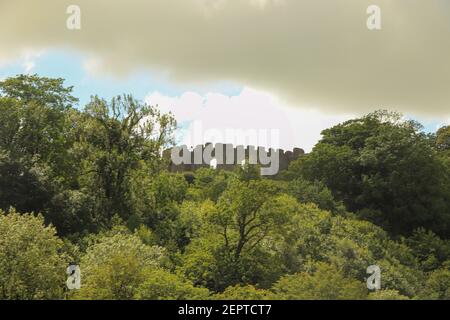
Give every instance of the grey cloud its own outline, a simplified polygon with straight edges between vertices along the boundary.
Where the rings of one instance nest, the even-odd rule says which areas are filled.
[[[182,83],[229,80],[275,93],[293,105],[318,107],[328,112],[339,113],[363,113],[380,107],[391,108],[412,114],[447,118],[450,114],[450,3],[446,0],[204,0],[69,0],[52,1],[0,0],[0,60],[15,57],[22,49],[63,48],[85,52],[102,60],[104,71],[120,76],[141,68],[167,73],[172,80]],[[378,4],[382,10],[382,31],[369,31],[366,27],[366,8],[371,4]],[[82,12],[82,31],[66,30],[66,7],[71,4],[80,5]]]

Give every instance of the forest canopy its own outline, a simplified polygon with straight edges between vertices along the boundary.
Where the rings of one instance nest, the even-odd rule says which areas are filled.
[[[117,96],[109,102],[95,95],[83,109],[77,106],[78,100],[62,79],[53,79],[32,75],[20,75],[0,81],[0,299],[393,299],[450,299],[450,127],[443,127],[434,133],[424,133],[419,123],[406,120],[395,112],[380,110],[324,130],[321,139],[310,153],[301,157],[274,178],[262,177],[254,165],[236,166],[234,172],[204,168],[194,172],[174,173],[168,171],[168,161],[162,152],[173,145],[173,134],[177,127],[175,118],[128,95]],[[66,286],[66,269],[71,264],[79,265],[82,277],[80,290],[69,290]],[[381,290],[371,291],[366,286],[367,266],[376,265],[381,269]]]

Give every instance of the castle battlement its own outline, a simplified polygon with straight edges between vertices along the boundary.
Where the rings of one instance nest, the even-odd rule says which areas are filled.
[[[245,147],[241,145],[237,146],[230,144],[217,143],[215,146],[210,143],[203,145],[198,145],[194,148],[189,148],[185,145],[172,148],[164,151],[164,157],[170,159],[169,171],[174,172],[178,172],[195,171],[200,168],[207,168],[212,166],[218,169],[227,170],[233,170],[237,165],[241,165],[244,160],[251,164],[257,164],[261,166],[261,173],[264,175],[276,175],[279,171],[287,169],[290,163],[295,160],[304,155],[304,150],[295,147],[292,151],[286,151],[282,149],[271,149],[267,150],[263,147],[247,146]]]

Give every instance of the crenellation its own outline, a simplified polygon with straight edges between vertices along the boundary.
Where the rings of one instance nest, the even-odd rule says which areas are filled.
[[[291,162],[297,159],[305,154],[303,149],[295,148],[292,151],[288,150],[270,148],[269,150],[261,146],[245,146],[239,145],[235,147],[231,144],[216,143],[214,146],[211,142],[204,145],[198,145],[189,149],[186,145],[174,147],[163,152],[164,157],[171,159],[168,170],[172,172],[182,172],[195,171],[201,168],[210,167],[212,163],[218,169],[230,171],[240,164],[245,160],[252,164],[260,164],[263,175],[276,175],[279,171],[286,170]],[[277,165],[275,169],[271,167],[276,159]]]

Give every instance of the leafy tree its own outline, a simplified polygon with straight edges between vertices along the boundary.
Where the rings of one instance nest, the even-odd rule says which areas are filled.
[[[223,272],[229,276],[228,285],[242,282],[247,283],[244,279],[248,277],[250,283],[256,283],[258,276],[266,273],[266,280],[270,282],[270,276],[267,276],[267,271],[276,277],[276,269],[262,271],[261,267],[273,258],[271,253],[264,249],[268,241],[272,241],[279,235],[295,211],[297,203],[294,199],[284,195],[276,196],[276,189],[273,183],[267,180],[252,180],[248,182],[242,181],[231,182],[228,188],[219,199],[217,205],[218,210],[210,216],[211,223],[217,227],[217,231],[221,238],[220,259],[226,262],[226,268]],[[253,273],[245,271],[253,268]]]
[[[145,104],[141,104],[130,96],[126,96],[113,98],[110,104],[96,97],[86,106],[82,133],[75,146],[78,151],[80,163],[83,169],[83,179],[80,183],[90,189],[95,198],[97,205],[96,210],[100,212],[103,218],[102,224],[106,223],[114,214],[118,214],[126,221],[135,212],[140,199],[136,197],[134,183],[143,176],[158,172],[162,167],[162,151],[171,141],[171,136],[175,123],[173,118],[169,115],[163,115],[156,109]]]
[[[383,300],[418,299],[449,299],[450,151],[448,147],[449,127],[443,127],[434,134],[424,134],[419,123],[403,120],[400,114],[380,111],[346,122],[323,131],[323,137],[311,153],[291,163],[288,171],[271,180],[260,176],[260,167],[246,163],[231,172],[206,168],[183,174],[169,173],[164,153],[171,144],[175,121],[170,114],[165,115],[128,95],[116,97],[109,102],[94,96],[84,110],[74,109],[77,100],[62,79],[53,79],[31,75],[20,75],[0,82],[0,211],[0,265],[0,299],[293,299],[360,299]],[[82,288],[76,291],[64,292],[68,260],[81,266]],[[370,264],[381,267],[382,290],[368,293],[365,287],[366,269]],[[11,206],[22,212],[39,212],[43,215],[18,214]]]
[[[95,213],[95,200],[92,194],[83,189],[79,190],[63,189],[52,196],[48,206],[44,210],[46,220],[49,221],[56,226],[59,235],[69,237],[73,239],[86,235],[90,232],[94,232],[98,230],[97,220]]]
[[[223,292],[215,295],[212,297],[216,300],[274,300],[278,297],[269,290],[259,289],[251,285],[242,286],[240,285],[230,287],[226,288]]]
[[[54,170],[55,174],[64,175],[64,164],[69,157],[67,151],[70,144],[69,132],[66,120],[66,114],[69,108],[79,100],[71,95],[72,87],[63,87],[64,79],[51,79],[34,75],[20,75],[0,82],[0,111],[2,115],[0,122],[0,133],[2,137],[0,141],[0,148],[8,151],[12,159],[20,161],[30,167],[37,163],[49,165]]]
[[[325,210],[330,211],[337,214],[345,214],[346,212],[344,205],[341,202],[335,201],[331,191],[322,183],[318,181],[311,182],[307,180],[299,178],[289,182],[287,188],[289,194],[296,198],[299,202],[304,203],[308,203],[308,202],[316,204],[319,208]]]
[[[256,247],[266,238],[272,233],[280,230],[279,228],[288,221],[293,205],[295,209],[295,200],[285,196],[280,196],[278,199],[273,196],[276,191],[275,185],[267,180],[257,181],[252,180],[248,182],[235,181],[230,184],[227,190],[223,193],[218,202],[218,209],[217,214],[211,217],[211,221],[219,227],[227,251],[232,259],[237,261],[245,250],[251,250]]]
[[[222,170],[216,170],[209,168],[201,168],[196,171],[194,177],[193,184],[189,190],[188,197],[194,200],[204,200],[209,199],[213,201],[217,201],[220,196],[225,190],[227,187],[230,176],[233,176],[233,174]]]
[[[43,212],[50,202],[53,195],[53,188],[47,170],[39,166],[35,166],[31,168],[28,167],[21,162],[13,159],[7,151],[0,149],[0,209],[7,210],[10,206],[14,207],[21,212]]]
[[[182,174],[174,174],[164,171],[159,174],[152,177],[148,183],[147,188],[143,190],[144,192],[143,198],[147,200],[139,211],[142,217],[142,221],[152,229],[159,244],[168,247],[176,249],[181,244],[177,237],[178,225],[178,220],[180,213],[179,207],[185,198],[188,185]]]
[[[216,290],[220,287],[221,279],[218,261],[215,254],[220,247],[219,242],[220,238],[212,234],[209,236],[195,239],[187,246],[185,251],[181,258],[181,262],[177,270],[197,286],[205,287],[211,290]]]
[[[331,264],[336,267],[347,277],[362,280],[366,278],[366,268],[370,265],[381,265],[383,278],[383,288],[398,290],[405,295],[414,296],[421,285],[423,275],[418,269],[419,265],[411,250],[405,245],[390,240],[386,232],[369,222],[338,216],[334,217],[328,212],[321,210],[312,204],[303,204],[298,207],[296,214],[283,233],[284,241],[277,243],[276,250],[281,260],[288,273],[308,272],[316,262]]]
[[[66,274],[69,258],[62,253],[63,242],[57,238],[55,229],[51,226],[45,226],[43,217],[30,214],[19,214],[13,209],[6,213],[0,210],[0,299],[59,299],[63,298]]]
[[[176,238],[178,242],[178,246],[181,251],[193,240],[202,236],[208,233],[209,229],[206,227],[208,223],[208,217],[213,214],[214,214],[217,209],[214,203],[210,200],[206,200],[202,202],[184,201],[180,208],[180,213],[177,220],[177,234]]]
[[[263,287],[269,287],[282,273],[283,266],[279,262],[277,252],[272,249],[281,237],[283,229],[295,211],[297,204],[296,200],[286,195],[277,195],[277,188],[273,182],[264,179],[260,180],[243,181],[232,179],[215,206],[210,202],[203,203],[202,213],[192,221],[203,226],[187,247],[182,259],[181,272],[196,284],[203,285],[216,292],[237,284],[259,284]]]
[[[440,150],[449,150],[450,148],[450,126],[445,126],[441,128],[436,132],[436,147]]]
[[[388,256],[387,258],[377,262],[381,270],[381,276],[382,278],[381,283],[382,289],[389,290],[397,290],[402,295],[413,298],[418,294],[424,283],[424,276],[422,271],[403,264]]]
[[[50,205],[51,199],[61,186],[71,182],[71,168],[70,161],[71,157],[68,151],[70,144],[70,137],[66,117],[69,107],[78,100],[71,95],[72,87],[63,87],[63,80],[46,78],[35,76],[20,75],[0,82],[0,185],[2,185],[0,197],[0,208],[7,209],[10,205],[23,212],[44,212]]]
[[[148,273],[155,268],[158,268],[164,265],[164,252],[163,248],[145,245],[137,235],[130,234],[125,230],[119,228],[105,234],[102,234],[97,237],[93,238],[93,242],[87,249],[86,253],[81,257],[80,266],[82,277],[82,286],[80,290],[74,294],[74,298],[81,299],[119,299],[123,300],[133,299],[137,293],[139,288],[145,281]]]
[[[257,180],[261,179],[261,170],[260,165],[258,165],[250,164],[247,158],[242,165],[240,165],[236,166],[234,171],[237,176],[239,180],[244,181]]]
[[[418,296],[423,299],[444,300],[450,300],[450,263],[447,262],[446,267],[441,268],[434,271],[430,274],[426,282],[423,291]]]
[[[421,269],[426,272],[428,272],[437,269],[442,266],[445,261],[450,260],[450,241],[441,239],[431,231],[428,231],[420,227],[419,229],[415,230],[411,237],[403,240],[410,248],[421,264]]]
[[[64,79],[61,78],[53,79],[36,75],[26,75],[22,74],[15,77],[9,78],[0,82],[0,91],[4,96],[17,99],[26,104],[28,103],[35,102],[41,105],[46,105],[55,109],[63,109],[71,107],[78,102],[78,99],[72,96],[73,87],[64,87]]]
[[[406,234],[422,226],[441,234],[448,234],[449,216],[448,170],[444,169],[433,148],[429,137],[420,132],[420,125],[411,121],[402,121],[399,114],[379,111],[358,119],[352,120],[323,131],[323,137],[310,154],[297,161],[291,168],[299,175],[311,180],[319,179],[331,190],[336,198],[343,201],[349,211],[355,212],[360,216],[382,226],[394,234]]]
[[[279,295],[284,299],[293,300],[352,300],[365,299],[367,295],[367,290],[362,282],[354,279],[345,277],[340,270],[331,265],[323,264],[317,264],[312,272],[303,272],[293,275],[288,275],[281,278],[273,287],[273,291]]]
[[[312,261],[326,261],[327,257],[326,253],[328,252],[332,242],[329,236],[333,221],[331,213],[320,209],[314,204],[308,203],[306,204],[299,204],[296,213],[290,222],[285,228],[282,234],[283,240],[277,246],[278,255],[282,258],[283,264],[287,272],[292,274],[300,271],[304,271],[306,266]]]
[[[205,288],[194,287],[190,282],[178,275],[172,274],[162,269],[153,269],[152,271],[148,270],[144,281],[137,290],[136,298],[140,300],[200,300],[209,298],[209,291]]]

